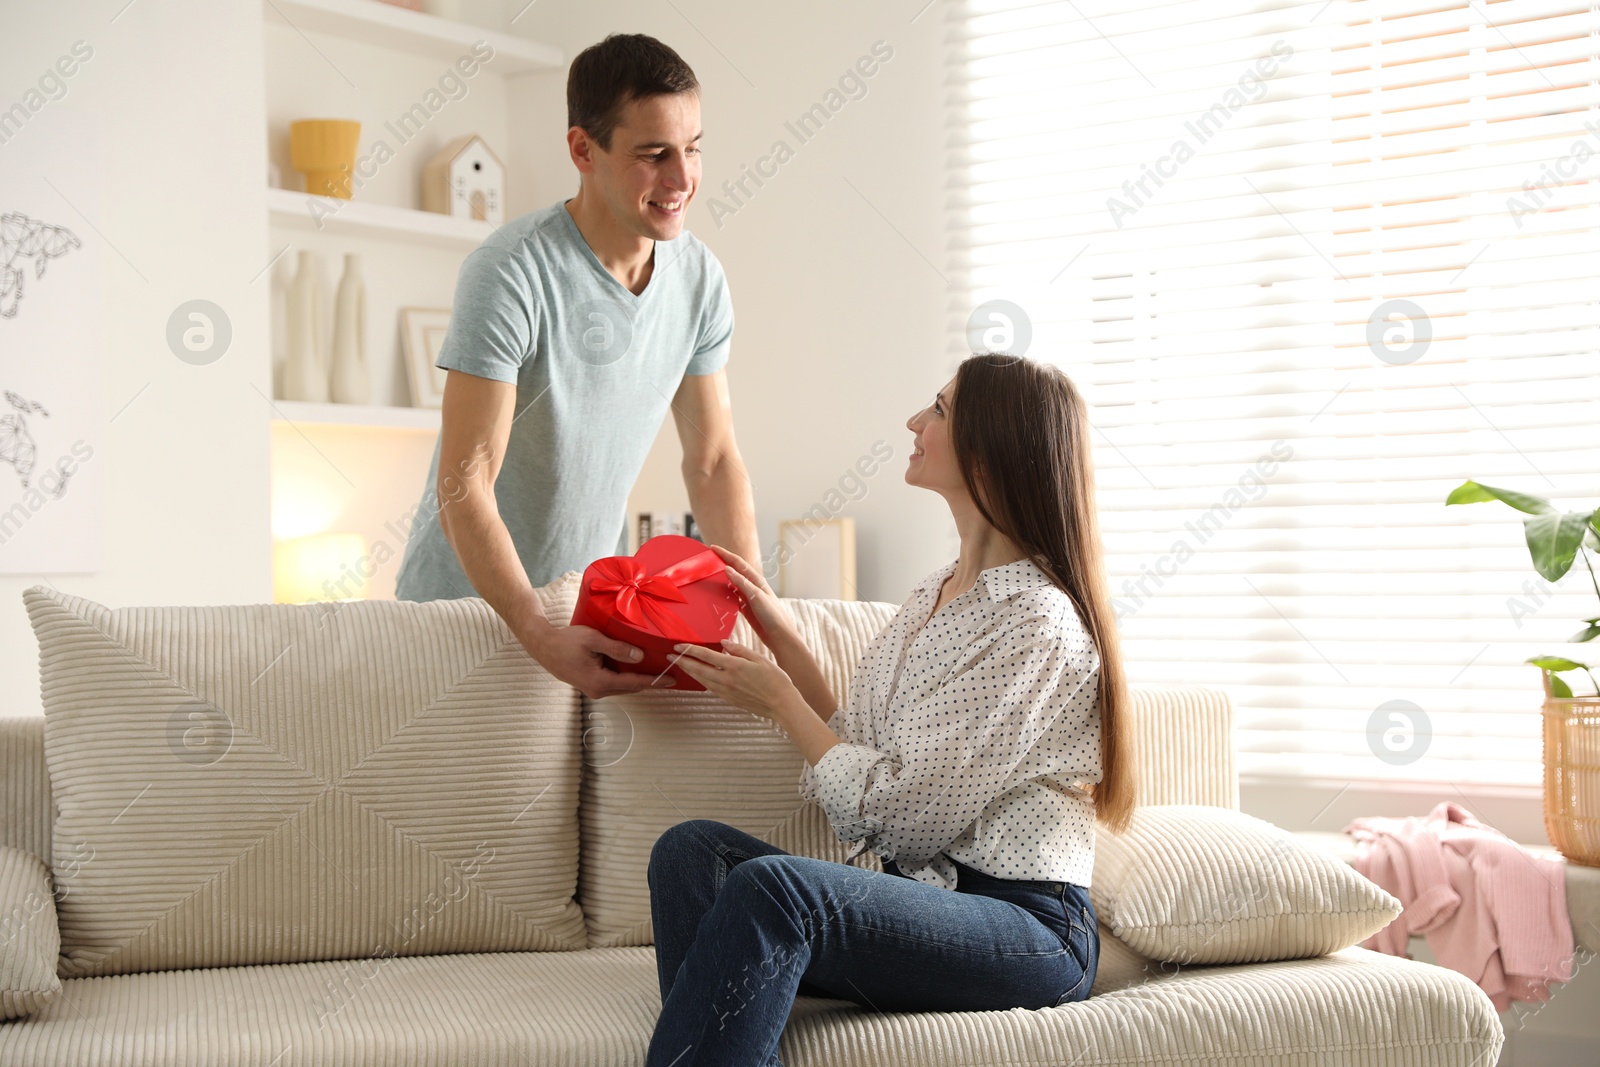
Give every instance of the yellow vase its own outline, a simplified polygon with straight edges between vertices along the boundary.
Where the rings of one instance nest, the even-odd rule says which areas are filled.
[[[305,119],[292,122],[290,128],[292,166],[304,175],[306,193],[350,199],[352,195],[351,181],[353,165],[359,141],[360,123],[354,120],[324,119]]]

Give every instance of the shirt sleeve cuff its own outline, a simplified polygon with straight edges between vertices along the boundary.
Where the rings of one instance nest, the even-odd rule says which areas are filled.
[[[684,372],[685,376],[695,376],[711,374],[724,368],[728,362],[730,351],[730,344],[725,342],[715,347],[696,354],[687,366]]]
[[[442,351],[434,365],[439,369],[460,371],[478,377],[514,385],[519,383],[519,369],[507,363],[480,358],[462,358],[452,351]]]
[[[863,745],[841,742],[830,747],[812,768],[819,801],[840,839],[853,841],[882,830],[881,820],[861,817],[860,806],[872,767],[885,758],[883,753]]]
[[[812,766],[802,759],[797,786],[799,794],[803,799],[815,801],[816,797],[816,784]]]

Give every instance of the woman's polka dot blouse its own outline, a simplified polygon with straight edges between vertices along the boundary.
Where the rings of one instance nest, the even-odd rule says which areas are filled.
[[[1102,780],[1097,702],[1099,656],[1072,603],[1030,559],[984,569],[973,586],[932,613],[944,582],[955,571],[955,560],[919,583],[886,628],[868,646],[852,677],[848,700],[828,722],[841,741],[800,773],[800,795],[822,805],[839,840],[853,843],[850,858],[869,848],[913,878],[954,890],[958,875],[952,859],[996,877],[1091,884],[1095,811],[1081,784]]]

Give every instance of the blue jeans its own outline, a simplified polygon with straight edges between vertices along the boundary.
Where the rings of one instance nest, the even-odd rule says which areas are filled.
[[[1069,883],[997,879],[958,862],[958,888],[953,892],[902,875],[890,860],[881,873],[831,861],[795,856],[716,820],[696,819],[674,824],[654,844],[647,870],[662,1006],[645,1067],[778,1066],[777,1046],[796,994],[850,1000],[873,1011],[963,1011],[1049,1008],[1089,997],[1098,959],[1098,926],[1085,888]]]

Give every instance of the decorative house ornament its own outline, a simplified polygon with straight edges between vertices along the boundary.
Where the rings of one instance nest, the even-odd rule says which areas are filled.
[[[423,205],[425,210],[458,218],[485,221],[497,226],[504,222],[505,170],[500,160],[477,134],[467,134],[452,140],[429,160],[423,170]]]

